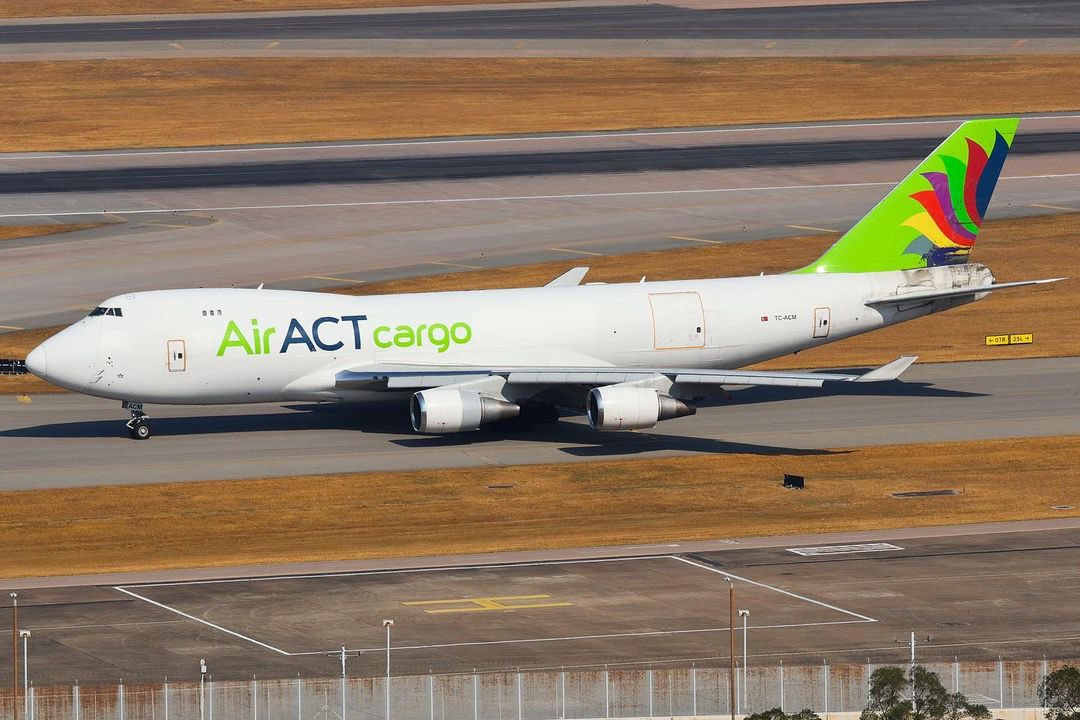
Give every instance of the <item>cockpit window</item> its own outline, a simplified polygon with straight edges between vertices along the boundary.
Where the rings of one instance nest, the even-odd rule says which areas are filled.
[[[95,307],[89,314],[90,317],[106,315],[109,316],[123,317],[122,308],[115,308]]]
[[[107,311],[107,308],[101,307],[96,307],[90,312],[89,316],[92,317],[96,316],[105,315]]]

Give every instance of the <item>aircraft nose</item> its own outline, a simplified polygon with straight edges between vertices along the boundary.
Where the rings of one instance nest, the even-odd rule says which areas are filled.
[[[47,354],[43,343],[34,348],[28,355],[25,361],[27,369],[36,376],[43,378],[47,371]]]

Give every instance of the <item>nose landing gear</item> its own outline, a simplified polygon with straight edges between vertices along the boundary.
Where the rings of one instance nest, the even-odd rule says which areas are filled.
[[[129,435],[132,439],[140,440],[144,440],[151,437],[151,430],[149,422],[149,417],[143,410],[143,404],[140,402],[135,402],[123,401],[122,408],[130,410],[131,418],[126,424]]]

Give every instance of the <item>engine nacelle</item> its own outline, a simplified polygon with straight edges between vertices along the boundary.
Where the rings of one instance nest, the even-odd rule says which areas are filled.
[[[483,424],[518,416],[521,410],[519,405],[503,400],[483,396],[477,392],[464,391],[451,388],[435,388],[414,393],[410,406],[411,423],[414,430],[421,433],[438,434],[477,430]]]
[[[601,431],[612,431],[649,428],[655,426],[658,421],[695,414],[696,408],[682,401],[649,388],[618,386],[607,386],[592,389],[589,393],[586,404],[588,420],[592,428]]]

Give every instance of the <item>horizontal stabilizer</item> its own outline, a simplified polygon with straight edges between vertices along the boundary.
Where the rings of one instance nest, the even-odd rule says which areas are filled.
[[[868,306],[905,304],[911,302],[917,302],[954,297],[960,297],[981,294],[1004,289],[1057,282],[1067,278],[1051,278],[1047,279],[1001,283],[984,286],[966,288],[902,294],[869,300],[864,303]]]
[[[580,267],[575,267],[567,271],[545,284],[545,287],[569,287],[578,286],[589,270],[589,266],[582,266]]]

